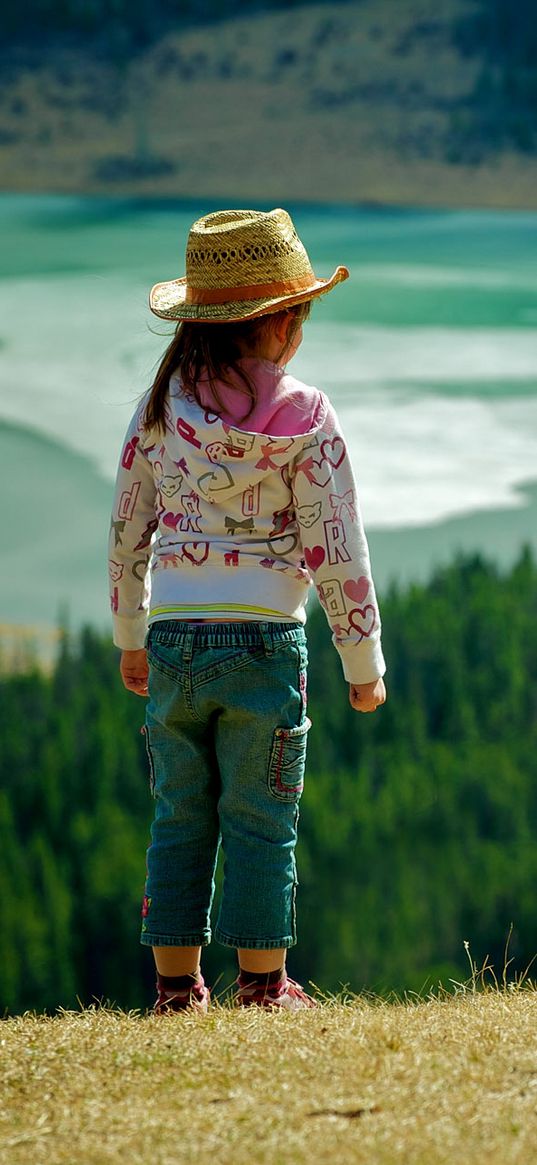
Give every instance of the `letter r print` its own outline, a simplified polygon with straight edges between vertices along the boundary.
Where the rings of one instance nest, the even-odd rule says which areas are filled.
[[[328,550],[328,560],[331,565],[335,565],[339,562],[349,562],[351,557],[347,549],[346,544],[345,531],[343,523],[339,520],[328,520],[323,522],[325,531],[326,542]]]

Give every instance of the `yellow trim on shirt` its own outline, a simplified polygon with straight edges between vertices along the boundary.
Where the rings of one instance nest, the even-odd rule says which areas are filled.
[[[291,618],[288,613],[284,613],[273,609],[269,609],[241,604],[227,603],[214,603],[210,604],[178,604],[153,608],[149,614],[149,618],[158,615],[162,615],[177,612],[183,613],[188,612],[224,612],[243,613],[263,615],[274,615],[287,620]]]

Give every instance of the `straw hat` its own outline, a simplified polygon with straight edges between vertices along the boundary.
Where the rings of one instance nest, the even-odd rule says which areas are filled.
[[[156,284],[150,291],[150,309],[156,315],[164,319],[212,322],[228,322],[244,320],[312,299],[326,293],[350,275],[346,267],[339,265],[329,279],[321,279],[314,274],[306,251],[287,212],[281,208],[266,212],[247,210],[225,210],[209,214],[196,221],[189,232],[186,253],[186,277]]]

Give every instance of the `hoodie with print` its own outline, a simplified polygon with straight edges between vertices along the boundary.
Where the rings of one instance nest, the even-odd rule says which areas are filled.
[[[126,651],[144,647],[148,623],[164,619],[220,619],[305,622],[308,589],[313,581],[331,627],[346,679],[357,684],[374,681],[386,672],[380,638],[380,619],[354,476],[336,413],[326,396],[265,359],[245,358],[246,371],[255,379],[258,401],[242,425],[245,396],[226,384],[217,386],[225,409],[218,415],[210,411],[210,387],[201,380],[198,387],[207,409],[182,391],[178,378],[172,377],[166,405],[165,433],[143,430],[145,396],[128,427],[118,470],[111,523],[109,568],[115,644]]]

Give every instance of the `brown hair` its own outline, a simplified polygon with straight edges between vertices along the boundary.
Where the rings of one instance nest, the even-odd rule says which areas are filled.
[[[249,405],[240,423],[245,421],[254,409],[257,397],[255,384],[244,368],[238,366],[238,362],[244,355],[255,355],[263,338],[274,326],[275,321],[287,315],[293,317],[285,345],[279,355],[280,360],[291,345],[301,325],[309,315],[312,301],[306,301],[276,313],[266,314],[244,321],[222,324],[181,321],[159,365],[143,415],[143,425],[146,430],[155,428],[163,432],[165,428],[165,405],[171,375],[179,373],[182,391],[191,395],[201,404],[197,383],[203,372],[207,375],[213,400],[210,410],[216,413],[224,411],[224,405],[218,393],[216,381],[224,382],[244,394]],[[232,370],[239,376],[239,382],[230,378]]]

